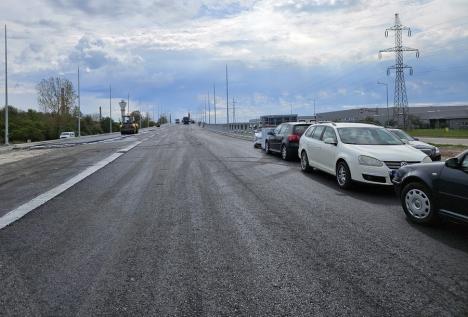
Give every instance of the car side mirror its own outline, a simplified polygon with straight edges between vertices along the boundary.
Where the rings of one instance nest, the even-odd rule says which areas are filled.
[[[417,141],[419,141],[419,138],[414,138],[416,137],[412,138]]]
[[[450,168],[454,168],[458,169],[459,167],[459,163],[458,158],[454,157],[455,158],[451,158],[447,160],[446,159],[445,166],[446,166]]]
[[[324,143],[329,144],[337,145],[337,141],[335,139],[331,138],[326,138],[325,140],[324,138]]]

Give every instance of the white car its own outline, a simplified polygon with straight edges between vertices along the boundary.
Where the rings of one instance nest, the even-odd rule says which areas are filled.
[[[342,188],[349,188],[353,181],[376,184],[391,185],[391,173],[404,165],[418,163],[427,163],[432,161],[426,154],[406,144],[384,128],[375,125],[355,123],[321,123],[309,127],[300,139],[298,154],[301,159],[301,168],[304,172],[315,168],[327,172],[336,176],[338,185]]]
[[[73,132],[63,132],[61,133],[59,138],[61,139],[68,138],[73,138],[75,137],[75,133]]]
[[[270,127],[266,128],[262,128],[254,133],[254,147],[257,148],[265,149],[265,142],[269,131],[270,132],[272,131],[276,128],[274,127]]]

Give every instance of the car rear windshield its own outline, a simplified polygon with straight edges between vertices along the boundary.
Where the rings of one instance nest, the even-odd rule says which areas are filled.
[[[293,133],[298,135],[302,135],[307,129],[310,126],[308,125],[295,125],[293,131],[294,131]]]
[[[397,137],[388,131],[383,128],[361,127],[349,127],[345,128],[337,128],[341,141],[347,144],[370,145],[399,145],[404,144]]]

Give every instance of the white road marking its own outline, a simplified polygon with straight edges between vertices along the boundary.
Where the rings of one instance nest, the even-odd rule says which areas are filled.
[[[122,149],[106,158],[100,161],[94,165],[89,167],[88,168],[64,183],[34,198],[28,202],[9,212],[0,218],[0,230],[18,220],[33,210],[39,207],[65,191],[82,180],[109,164],[141,143],[143,141],[138,141],[127,147]]]

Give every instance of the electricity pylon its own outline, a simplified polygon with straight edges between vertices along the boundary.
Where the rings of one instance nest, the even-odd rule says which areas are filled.
[[[390,75],[390,71],[394,68],[396,75],[395,79],[394,98],[393,120],[400,126],[407,127],[408,123],[408,116],[409,112],[404,73],[404,69],[409,69],[412,76],[413,70],[411,66],[404,64],[403,57],[403,52],[408,51],[412,51],[416,52],[416,57],[419,58],[419,50],[402,45],[402,31],[404,30],[408,32],[408,37],[411,37],[411,28],[402,25],[398,13],[395,13],[395,26],[385,29],[385,37],[388,37],[388,31],[395,31],[395,47],[390,48],[379,51],[379,58],[381,58],[383,52],[395,52],[395,64],[387,68],[387,76]]]

